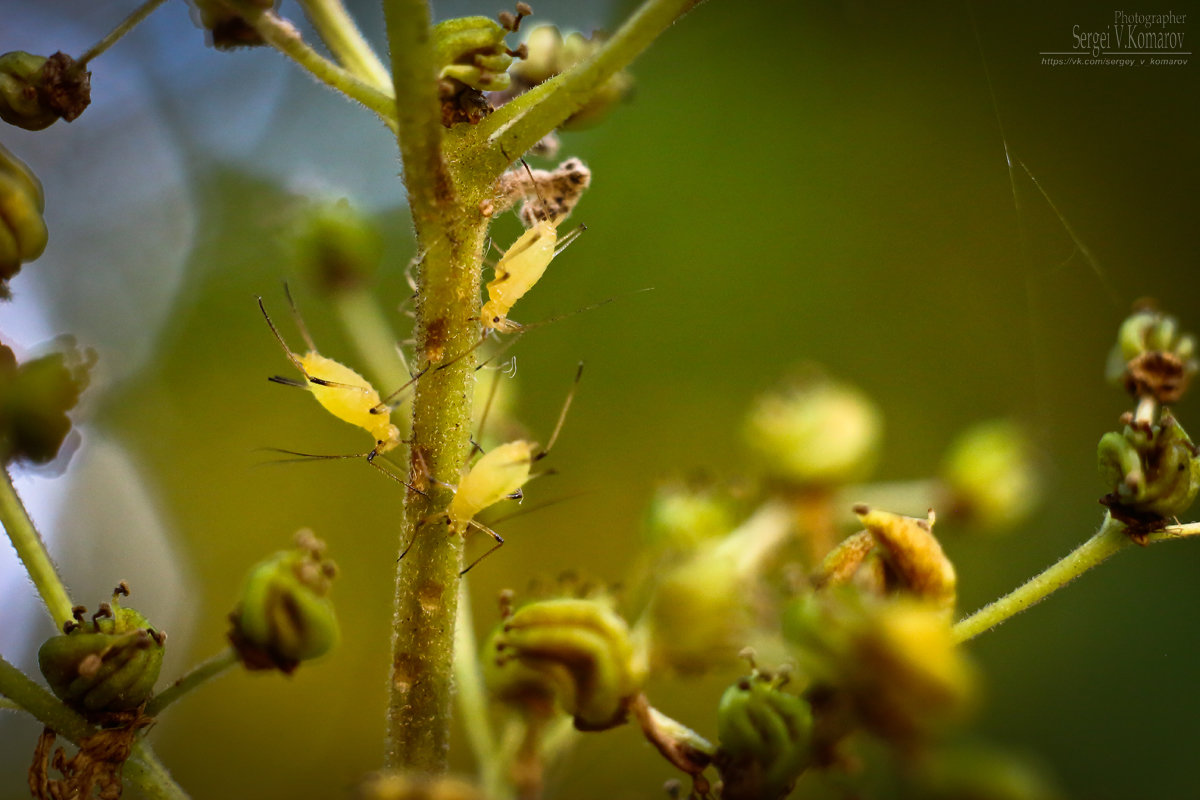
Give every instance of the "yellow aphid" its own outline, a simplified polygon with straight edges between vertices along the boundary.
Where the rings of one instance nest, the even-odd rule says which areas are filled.
[[[269,326],[289,359],[304,377],[303,381],[277,376],[268,379],[274,382],[307,389],[323,407],[334,416],[371,434],[375,444],[371,450],[363,454],[370,462],[377,455],[388,452],[401,443],[400,430],[390,422],[391,407],[381,400],[380,396],[367,380],[350,368],[318,353],[307,330],[297,314],[297,323],[309,349],[302,355],[292,352],[267,313],[260,296],[258,304]]]
[[[452,533],[463,535],[472,526],[493,537],[496,545],[463,569],[463,574],[505,542],[497,532],[473,519],[477,514],[505,499],[521,499],[523,486],[532,478],[531,469],[533,464],[546,456],[556,442],[573,399],[583,368],[580,362],[574,381],[546,447],[540,449],[535,441],[517,440],[497,446],[477,459],[463,475],[454,491],[454,495],[446,510],[434,516],[446,519]],[[400,558],[412,545],[411,541]]]
[[[522,440],[518,440],[498,446],[479,458],[460,481],[447,511],[452,532],[463,534],[476,515],[485,509],[505,499],[521,497],[521,488],[530,480],[531,467],[534,461],[544,456],[546,451],[538,452],[538,443]]]
[[[495,330],[503,333],[514,332],[522,328],[519,324],[508,319],[509,310],[541,279],[553,258],[573,242],[587,227],[581,225],[558,241],[557,227],[573,205],[554,207],[541,200],[542,213],[535,215],[540,218],[507,249],[494,269],[494,278],[486,285],[489,300],[483,305],[480,316],[482,326],[487,330]],[[532,188],[537,191],[537,182],[526,166]]]

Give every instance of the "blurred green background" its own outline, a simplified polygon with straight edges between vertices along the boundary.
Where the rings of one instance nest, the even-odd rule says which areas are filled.
[[[1112,22],[1112,8],[1093,3],[909,4],[895,2],[731,3],[712,0],[681,21],[635,64],[636,96],[596,130],[564,136],[561,157],[582,156],[595,178],[574,216],[589,228],[517,309],[516,319],[532,322],[648,286],[654,288],[530,334],[516,346],[519,416],[535,434],[546,436],[578,360],[588,369],[551,464],[559,474],[530,485],[529,502],[570,496],[567,502],[502,524],[508,544],[472,573],[475,617],[482,634],[496,619],[496,593],[571,571],[618,583],[639,548],[639,521],[656,480],[698,468],[733,479],[747,472],[740,420],[750,400],[795,365],[812,360],[868,391],[884,408],[888,429],[879,477],[901,479],[930,475],[954,434],[977,419],[1013,414],[1033,430],[1047,473],[1038,517],[1006,538],[973,539],[945,528],[945,544],[960,573],[961,608],[969,611],[1016,585],[1090,534],[1101,517],[1094,444],[1127,405],[1102,379],[1114,330],[1133,300],[1149,295],[1197,327],[1197,67],[1043,66],[1039,52],[1070,49],[1072,25],[1095,31]],[[223,647],[226,618],[246,569],[307,525],[328,541],[344,577],[334,589],[344,634],[339,650],[291,677],[235,674],[169,711],[152,734],[161,755],[193,797],[310,798],[340,796],[381,759],[391,597],[401,491],[360,462],[266,466],[265,446],[333,454],[363,447],[362,434],[325,416],[310,398],[264,380],[291,371],[254,306],[259,294],[284,317],[280,280],[293,276],[281,232],[314,159],[330,158],[333,190],[364,198],[387,225],[388,246],[377,294],[391,311],[407,296],[402,271],[414,252],[388,133],[366,114],[293,75],[259,88],[252,74],[274,54],[213,54],[194,30],[184,42],[198,65],[222,63],[220,90],[180,98],[164,80],[143,103],[164,106],[195,216],[177,292],[165,293],[140,342],[148,358],[123,373],[119,346],[100,351],[113,367],[88,409],[89,437],[119,444],[129,458],[144,492],[185,570],[179,630],[164,678]],[[1184,542],[1124,554],[1052,600],[970,645],[987,683],[977,731],[1044,764],[1072,798],[1185,797],[1196,792],[1190,749],[1200,731],[1200,548]],[[57,330],[81,333],[139,321],[119,285],[78,298],[92,271],[106,271],[104,235],[137,236],[106,221],[138,211],[98,186],[76,218],[58,217],[52,236],[77,224],[90,232],[89,249],[60,255],[42,291],[14,284],[17,305],[41,297]],[[549,784],[550,796],[656,798],[671,771],[631,727],[587,738]],[[77,600],[93,606],[118,579],[130,578],[137,603],[137,573],[161,570],[112,538],[100,544],[113,566],[75,565]],[[701,684],[659,681],[649,687],[656,704],[709,734],[724,676]],[[19,798],[37,727],[4,719],[0,796]],[[321,299],[299,283],[296,296],[323,353],[350,362],[353,354]],[[77,480],[61,512],[85,536],[89,516],[118,500]],[[536,19],[589,28],[623,9],[535,6]],[[231,157],[189,124],[189,114],[230,135],[253,123],[262,135]],[[1044,187],[1096,261],[1085,260],[1065,226],[1020,168],[1006,169],[1004,141]],[[133,36],[123,68],[152,70],[153,28]],[[0,133],[39,172],[61,171],[70,146],[37,160],[17,146],[34,138]],[[140,122],[106,112],[96,137],[121,137]],[[435,4],[435,15],[494,12],[491,5]],[[133,283],[158,268],[148,261],[119,265]],[[0,25],[0,50],[22,47],[20,30]],[[518,235],[511,215],[493,230],[499,244]],[[364,3],[364,23],[378,40],[379,14]],[[1177,410],[1185,426],[1198,411],[1192,397]],[[65,563],[83,542],[59,542]],[[405,338],[408,319],[395,311],[397,337]],[[182,7],[162,9],[189,30]],[[263,119],[247,116],[260,103],[273,106]],[[87,114],[57,141],[90,126]],[[85,42],[112,21],[97,18]]]

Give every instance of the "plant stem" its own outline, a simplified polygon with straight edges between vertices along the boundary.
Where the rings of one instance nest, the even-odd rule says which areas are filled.
[[[290,58],[319,81],[375,112],[392,130],[396,130],[395,112],[396,106],[394,98],[345,69],[322,56],[304,42],[295,27],[271,11],[261,9],[244,0],[227,0],[266,42]]]
[[[1107,514],[1098,532],[1061,560],[1013,591],[955,624],[953,630],[956,641],[965,642],[1039,602],[1080,575],[1133,543],[1124,525]],[[1200,535],[1200,523],[1169,526],[1145,536],[1145,544]]]
[[[428,6],[424,0],[384,0],[405,183],[422,259],[417,273],[416,342],[418,356],[427,363],[447,365],[430,371],[415,385],[409,482],[428,487],[428,494],[407,493],[399,547],[412,547],[397,569],[385,767],[439,774],[446,770],[452,705],[454,636],[463,545],[461,536],[449,535],[445,509],[468,457],[475,362],[473,347],[479,342],[479,281],[486,221],[477,208],[492,180],[475,178],[465,191],[454,185],[442,152],[443,139]]]
[[[125,763],[122,773],[123,781],[138,788],[142,797],[148,800],[188,800],[189,796],[174,780],[154,752],[145,741],[139,741],[134,746],[130,757]]]
[[[61,735],[77,743],[97,732],[80,714],[71,709],[5,659],[0,656],[0,692],[38,720]]]
[[[350,71],[384,93],[391,93],[391,79],[389,73],[365,39],[340,0],[300,0],[300,4],[309,20],[338,62]]]
[[[191,691],[220,676],[239,663],[237,652],[233,648],[229,648],[195,666],[187,673],[162,692],[155,694],[145,708],[145,715],[157,717],[170,705]]]
[[[697,5],[702,0],[645,0],[613,35],[589,58],[569,70],[515,98],[497,110],[463,137],[460,146],[465,168],[482,170],[497,176],[514,160],[585,105],[610,77],[628,65],[677,19]]]
[[[81,70],[92,60],[103,53],[153,12],[153,11],[166,0],[147,0],[142,5],[128,16],[109,33],[78,58],[75,63],[75,68]]]
[[[83,717],[68,707],[10,663],[0,656],[0,693],[36,718],[44,725],[77,745],[98,732]],[[141,789],[142,796],[156,800],[185,800],[189,796],[174,781],[145,742],[139,742],[134,745],[132,756],[125,762],[122,778]]]
[[[61,631],[63,624],[72,619],[72,602],[56,570],[43,541],[16,492],[7,468],[0,470],[0,520],[28,574],[41,596],[57,628]]]

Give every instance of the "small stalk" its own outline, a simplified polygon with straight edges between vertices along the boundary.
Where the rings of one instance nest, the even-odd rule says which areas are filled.
[[[239,663],[237,652],[229,648],[197,665],[165,690],[153,696],[146,706],[144,713],[148,716],[158,716],[169,706],[193,690],[222,675]]]
[[[270,11],[264,10],[242,0],[227,0],[264,41],[290,58],[320,82],[356,101],[377,114],[393,131],[397,130],[395,117],[396,103],[392,96],[363,80],[353,73],[324,57],[304,42],[295,27]]]
[[[1013,591],[955,624],[953,631],[957,643],[965,642],[1003,622],[1039,602],[1050,594],[1066,585],[1083,573],[1096,566],[1134,542],[1124,525],[1107,514],[1098,532],[1061,560]],[[1148,544],[1200,535],[1200,523],[1167,526],[1148,534],[1141,540]]]
[[[0,468],[0,520],[27,572],[42,598],[57,628],[61,630],[64,623],[72,620],[72,603],[65,587],[55,568],[43,541],[15,490],[9,471]]]
[[[391,94],[391,76],[363,36],[340,0],[300,0],[300,4],[309,20],[330,51],[341,65],[382,92]]]
[[[103,53],[134,28],[166,0],[147,0],[143,4],[128,16],[108,34],[81,55],[75,62],[75,69],[80,71],[84,69],[88,63]]]

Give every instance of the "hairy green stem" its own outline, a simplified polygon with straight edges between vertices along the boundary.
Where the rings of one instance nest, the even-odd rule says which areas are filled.
[[[156,8],[166,1],[164,0],[147,0],[142,5],[128,16],[109,33],[79,57],[75,63],[75,68],[81,70],[92,60],[103,53],[153,12]]]
[[[140,741],[134,745],[131,756],[125,763],[122,773],[123,782],[139,788],[139,795],[147,800],[188,800],[189,796],[174,780],[169,772],[146,742]]]
[[[0,657],[0,693],[37,719],[46,727],[77,745],[98,732],[84,717],[68,707],[6,660]],[[123,781],[138,788],[142,797],[158,800],[186,800],[188,794],[175,783],[149,746],[144,741],[135,743],[131,756],[126,762],[122,772]]]
[[[517,97],[495,111],[460,140],[458,148],[465,168],[482,170],[497,176],[514,160],[585,105],[610,77],[627,66],[676,20],[702,0],[645,0],[619,29],[589,58],[569,70]]]
[[[96,732],[83,716],[69,708],[47,690],[5,659],[0,656],[0,693],[11,700],[46,726],[74,742],[78,743]]]
[[[195,666],[187,673],[162,692],[155,694],[144,709],[147,716],[157,716],[170,705],[198,687],[222,675],[239,663],[238,654],[233,648],[229,648]]]
[[[41,596],[59,631],[65,623],[72,620],[72,603],[66,589],[55,568],[43,541],[15,490],[10,474],[6,468],[0,471],[0,520],[28,574]]]
[[[1083,573],[1134,543],[1124,524],[1106,515],[1098,532],[1062,559],[1016,589],[955,624],[953,631],[956,641],[965,642],[1001,623],[1039,602]],[[1200,535],[1200,522],[1191,524],[1168,526],[1143,537],[1146,544]]]
[[[400,536],[401,551],[412,545],[397,570],[385,767],[439,773],[446,770],[452,705],[454,637],[463,544],[460,536],[449,535],[444,512],[468,457],[475,360],[473,348],[479,339],[479,281],[486,221],[477,208],[491,180],[477,180],[465,192],[454,186],[442,150],[443,139],[429,8],[424,0],[384,0],[405,183],[422,259],[417,271],[416,352],[420,361],[445,367],[432,369],[414,387],[410,482],[427,487],[427,494],[408,493]]]
[[[330,51],[341,65],[385,94],[391,94],[391,79],[389,73],[365,39],[340,0],[299,0],[305,14]]]
[[[365,81],[353,73],[327,59],[303,42],[299,33],[292,24],[278,17],[274,12],[261,9],[244,0],[227,0],[267,43],[289,57],[319,81],[375,112],[392,130],[396,130],[395,110],[396,105],[393,97]]]

